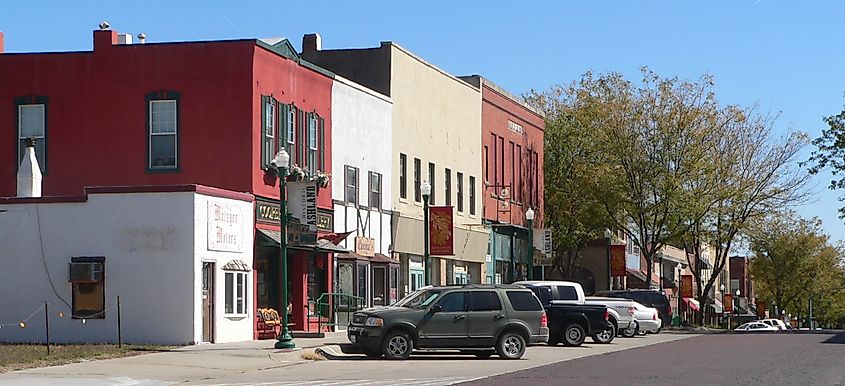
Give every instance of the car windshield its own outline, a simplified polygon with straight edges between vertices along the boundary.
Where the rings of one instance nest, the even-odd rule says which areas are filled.
[[[429,305],[441,294],[442,290],[436,289],[428,289],[424,290],[418,291],[410,294],[398,302],[393,305],[395,306],[413,308],[424,308]]]

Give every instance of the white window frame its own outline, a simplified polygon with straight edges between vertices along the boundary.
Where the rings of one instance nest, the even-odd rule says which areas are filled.
[[[249,294],[250,290],[248,280],[248,272],[236,271],[225,271],[224,276],[224,316],[244,317],[248,315],[249,305]],[[228,283],[226,279],[231,276],[232,278],[232,287],[228,288]],[[241,300],[240,309],[237,301]],[[239,278],[241,281],[240,289],[238,282]]]
[[[18,144],[27,139],[32,138],[36,140],[36,143],[43,143],[46,135],[46,104],[22,104],[18,106],[18,123],[17,127],[18,139]],[[24,108],[41,108],[41,120],[40,135],[34,135],[24,136],[22,135],[23,113]],[[36,153],[36,158],[40,157],[39,166],[42,172],[45,171],[45,166],[43,161],[46,154],[40,154]],[[20,164],[23,157],[24,153],[19,154],[17,162]]]
[[[314,151],[318,150],[318,137],[317,139],[318,131],[318,120],[316,115],[311,115],[309,121],[309,125],[308,129],[309,131],[308,146],[310,150]]]
[[[295,144],[295,126],[294,126],[296,118],[296,108],[292,105],[289,106],[287,121],[286,124],[286,128],[287,134],[286,139],[287,143],[292,145]]]
[[[173,169],[178,168],[179,164],[178,157],[178,105],[176,99],[163,99],[159,100],[149,100],[149,129],[148,127],[149,136],[148,165],[149,169]],[[153,165],[153,136],[174,136],[174,165],[163,165],[161,166]],[[153,105],[160,103],[173,103],[173,132],[162,132],[156,133],[153,127],[155,123],[153,119]]]
[[[275,138],[275,105],[271,99],[266,105],[265,122],[264,134],[266,138]]]

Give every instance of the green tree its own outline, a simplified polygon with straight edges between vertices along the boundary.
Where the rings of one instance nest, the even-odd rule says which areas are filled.
[[[676,229],[680,230],[677,243],[687,251],[687,259],[698,288],[697,300],[703,305],[708,304],[708,295],[725,267],[736,241],[752,220],[759,218],[775,208],[782,208],[801,201],[807,196],[806,184],[810,176],[796,165],[795,158],[806,142],[806,136],[802,133],[794,133],[781,138],[772,134],[772,127],[775,117],[759,114],[754,107],[725,106],[719,109],[718,117],[711,126],[715,135],[706,138],[708,151],[706,159],[699,161],[698,171],[686,185],[688,192],[685,206],[678,208]],[[712,268],[697,263],[703,259],[703,253],[707,247],[712,247]],[[705,316],[703,312],[698,314],[696,322],[701,325]]]
[[[607,166],[595,159],[599,154],[600,143],[592,132],[580,125],[573,112],[559,104],[562,99],[562,89],[558,88],[549,93],[534,93],[528,97],[530,102],[545,112],[546,124],[544,132],[545,143],[544,182],[546,223],[553,229],[555,254],[554,266],[566,276],[574,273],[581,250],[591,241],[602,237],[609,222],[595,186],[601,183],[602,178],[607,172]]]
[[[754,254],[750,267],[759,296],[775,303],[780,309],[793,314],[806,314],[810,298],[822,303],[829,302],[828,315],[822,314],[825,319],[835,320],[842,316],[836,312],[845,305],[838,303],[837,289],[841,287],[843,278],[842,263],[845,252],[841,246],[830,245],[828,236],[823,234],[819,218],[803,219],[793,212],[774,212],[755,223],[754,227],[748,232],[751,248]]]
[[[810,173],[817,174],[829,169],[834,176],[829,185],[829,189],[836,190],[845,188],[845,107],[840,113],[823,118],[824,122],[828,125],[828,128],[823,130],[821,136],[812,141],[817,148],[812,153],[809,159],[805,164],[810,166]],[[840,207],[839,212],[839,217],[845,219],[845,207]],[[838,201],[845,202],[845,197],[840,197]]]
[[[699,175],[709,151],[706,145],[720,117],[711,77],[705,76],[695,82],[661,77],[644,67],[641,82],[634,84],[615,72],[594,77],[590,72],[568,86],[557,86],[543,93],[532,92],[528,100],[547,114],[551,128],[564,128],[566,134],[553,138],[547,143],[546,186],[559,183],[549,178],[549,174],[572,179],[561,183],[560,195],[554,196],[556,187],[552,186],[547,203],[549,218],[554,218],[556,211],[572,218],[557,221],[575,226],[558,226],[556,237],[569,241],[571,247],[588,237],[597,237],[606,226],[624,230],[644,255],[648,272],[652,272],[656,254],[667,241],[676,238],[679,230],[673,220],[678,210],[689,206],[689,196],[706,194],[711,185],[690,189],[689,182]],[[572,202],[577,193],[580,201]]]

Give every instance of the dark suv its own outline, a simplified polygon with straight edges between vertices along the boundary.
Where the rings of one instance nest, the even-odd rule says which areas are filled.
[[[596,292],[594,296],[602,297],[623,298],[630,299],[648,307],[657,308],[663,327],[671,325],[671,308],[668,297],[666,296],[665,292],[653,289],[652,290],[642,289],[631,289],[625,290],[604,291]]]
[[[429,287],[416,291],[391,306],[366,309],[355,313],[348,328],[348,338],[354,344],[359,345],[367,356],[376,357],[384,356],[391,359],[406,359],[414,349],[423,350],[458,350],[472,353],[479,357],[488,357],[495,352],[502,358],[517,359],[524,355],[526,345],[547,342],[549,335],[545,311],[539,301],[529,289],[515,285],[465,285],[467,286]]]

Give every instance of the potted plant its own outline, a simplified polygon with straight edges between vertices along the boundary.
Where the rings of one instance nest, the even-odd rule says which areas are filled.
[[[329,186],[331,175],[322,171],[317,171],[313,177],[312,180],[316,182],[318,187],[323,188],[325,188]]]
[[[288,180],[293,181],[302,181],[308,178],[307,171],[303,168],[296,164],[295,164],[290,168]]]

